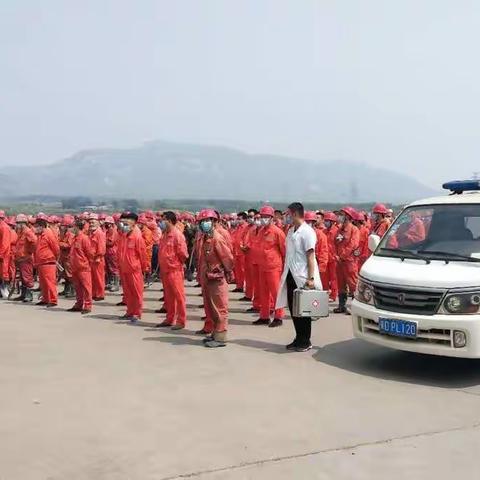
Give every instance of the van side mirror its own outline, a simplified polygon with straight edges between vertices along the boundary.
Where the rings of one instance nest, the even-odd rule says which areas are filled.
[[[380,243],[381,239],[378,235],[374,234],[371,234],[368,239],[368,246],[369,250],[373,253],[377,248]]]

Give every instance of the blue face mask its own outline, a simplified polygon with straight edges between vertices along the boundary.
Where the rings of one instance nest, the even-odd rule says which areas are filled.
[[[166,225],[167,227],[165,220],[164,222],[163,220],[159,222],[158,225],[161,230],[164,231],[166,230]]]
[[[204,233],[209,233],[212,231],[213,227],[213,222],[211,221],[202,221],[200,224],[200,230]]]
[[[293,222],[293,221],[291,216],[286,216],[285,220],[285,224],[287,225],[291,225]]]
[[[332,222],[328,220],[327,219],[324,223],[325,227],[328,229],[332,226]]]

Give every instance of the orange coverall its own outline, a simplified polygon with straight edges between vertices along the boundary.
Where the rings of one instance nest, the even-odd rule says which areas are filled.
[[[337,234],[336,243],[336,252],[338,261],[337,268],[338,287],[340,294],[347,294],[347,286],[350,296],[354,294],[357,285],[358,277],[358,266],[354,252],[358,249],[359,243],[359,232],[357,227],[350,223],[340,228]]]
[[[171,325],[177,324],[184,327],[186,323],[186,300],[184,282],[184,268],[185,262],[188,257],[188,251],[186,241],[184,236],[178,228],[171,228],[169,232],[165,231],[159,242],[159,262],[164,292],[165,309],[167,310],[166,318],[166,322]]]
[[[234,264],[232,251],[226,239],[215,229],[212,236],[204,235],[200,242],[199,269],[205,307],[205,312],[207,317],[204,329],[208,333],[213,332],[214,339],[218,341],[226,341],[226,334],[228,327],[228,286],[226,278],[233,275]]]
[[[49,228],[45,228],[42,233],[38,235],[34,259],[34,264],[38,271],[42,302],[55,305],[58,303],[57,282],[56,274],[57,270],[56,264],[60,251],[58,239],[54,232]]]
[[[0,219],[0,281],[8,281],[9,273],[9,265],[11,249],[10,234],[10,228],[4,220]]]
[[[143,300],[144,284],[143,273],[147,271],[147,261],[145,243],[138,227],[134,226],[131,231],[126,234],[122,233],[119,234],[118,249],[118,255],[120,274],[123,290],[123,299],[127,306],[127,315],[141,318],[143,305]]]
[[[37,241],[37,237],[33,231],[26,226],[18,235],[15,253],[15,259],[18,270],[19,269],[21,281],[23,286],[30,289],[34,287],[33,264],[33,255]]]
[[[260,319],[265,320],[270,319],[270,308],[276,301],[284,264],[286,245],[284,232],[273,224],[260,228],[258,234],[260,251],[258,256],[259,280],[258,289],[260,293]],[[274,318],[281,320],[284,316],[284,308],[275,309]]]
[[[106,243],[106,236],[104,232],[101,228],[98,228],[89,234],[92,250],[91,272],[92,282],[92,294],[93,298],[103,299],[105,296],[105,265]]]
[[[90,311],[92,307],[92,279],[91,266],[94,259],[93,250],[90,238],[81,230],[74,238],[70,253],[70,262],[72,273],[72,280],[75,287],[76,297],[76,301],[74,308],[81,310],[85,310]]]

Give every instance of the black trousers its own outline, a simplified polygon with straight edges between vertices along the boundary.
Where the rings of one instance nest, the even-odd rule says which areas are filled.
[[[296,334],[295,342],[301,347],[305,347],[310,345],[311,333],[311,317],[294,317],[292,313],[293,309],[293,293],[297,286],[295,281],[290,271],[289,270],[286,281],[287,285],[287,293],[288,305],[290,313],[292,317],[293,322]]]

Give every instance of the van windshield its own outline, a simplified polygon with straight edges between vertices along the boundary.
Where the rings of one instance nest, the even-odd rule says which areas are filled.
[[[433,260],[458,261],[480,261],[480,204],[454,204],[452,205],[441,205],[410,207],[406,209],[397,217],[392,226],[382,240],[375,254],[379,256],[410,258],[423,258]]]

